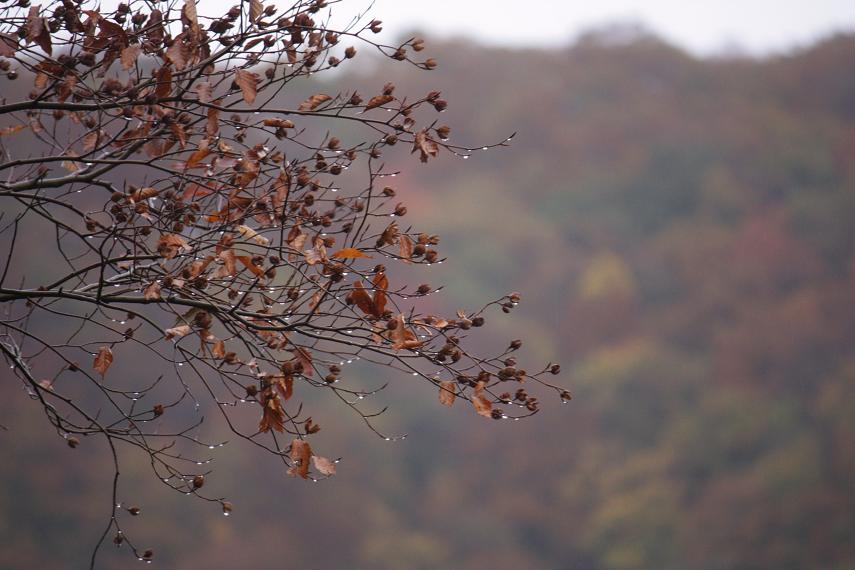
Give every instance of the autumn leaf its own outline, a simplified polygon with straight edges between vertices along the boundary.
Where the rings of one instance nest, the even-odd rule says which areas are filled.
[[[101,346],[95,358],[93,364],[93,368],[103,377],[113,362],[113,354],[111,350],[108,346]]]
[[[288,470],[288,474],[292,476],[299,476],[306,479],[308,476],[310,461],[312,454],[311,447],[306,441],[299,439],[294,439],[291,444],[289,457],[292,462],[292,466]]]
[[[344,248],[333,253],[330,257],[342,259],[370,258],[373,257],[366,254],[362,251],[356,248]]]
[[[0,33],[0,56],[10,58],[14,57],[18,47],[18,42],[17,38],[10,34],[4,33]]]
[[[378,273],[372,281],[375,289],[373,298],[373,302],[375,309],[375,316],[381,317],[385,311],[387,297],[386,296],[386,291],[388,288],[388,279],[384,273]]]
[[[391,332],[391,337],[393,344],[392,348],[396,350],[417,348],[422,345],[413,331],[406,326],[403,313],[395,317],[396,326]]]
[[[30,6],[24,29],[28,42],[32,42],[38,44],[48,55],[52,55],[52,46],[50,33],[45,18],[39,16],[40,8],[39,4]]]
[[[250,239],[261,246],[265,246],[269,245],[270,241],[269,239],[256,232],[255,230],[245,225],[238,225],[237,229],[240,234],[247,239]]]
[[[180,338],[189,334],[192,330],[190,325],[185,324],[174,327],[165,330],[165,337],[168,341],[173,338]]]
[[[213,357],[221,359],[225,357],[226,355],[225,342],[222,340],[217,340],[214,344],[211,352]]]
[[[281,375],[276,377],[275,386],[281,395],[283,400],[286,401],[292,397],[293,393],[293,387],[294,381],[293,376],[287,375]]]
[[[349,295],[350,300],[362,311],[367,314],[376,316],[376,309],[372,299],[363,286],[361,281],[357,280],[354,283],[354,289]]]
[[[413,254],[413,243],[411,239],[406,235],[401,235],[399,239],[399,255],[404,261],[409,262]]]
[[[427,130],[422,130],[417,133],[414,140],[414,145],[411,154],[419,151],[421,162],[426,163],[429,158],[436,157],[438,154],[439,148],[436,142],[429,138],[427,134]]]
[[[155,280],[144,289],[144,298],[147,300],[159,300],[161,297],[161,285],[156,281]]]
[[[456,398],[456,383],[453,381],[443,381],[439,383],[439,400],[441,404],[449,407],[453,405]]]
[[[242,69],[235,70],[235,82],[240,89],[242,93],[244,101],[248,104],[254,103],[257,95],[257,86],[260,79],[258,74]]]
[[[313,110],[321,104],[332,99],[329,95],[323,94],[314,94],[303,102],[299,107],[299,111],[308,111]]]
[[[264,7],[260,0],[250,0],[250,4],[249,17],[250,21],[254,23],[260,18],[263,13]]]
[[[183,238],[176,234],[167,233],[162,235],[158,243],[158,253],[163,257],[167,259],[172,259],[176,257],[181,249],[188,251],[191,249]]]
[[[222,259],[223,264],[217,273],[217,277],[226,278],[235,275],[236,271],[236,257],[233,249],[228,248],[219,252],[218,256],[221,261]]]
[[[484,394],[486,383],[485,381],[481,381],[476,384],[471,399],[474,407],[479,415],[490,418],[492,417],[492,403]]]
[[[172,72],[168,65],[160,67],[155,75],[156,86],[155,89],[155,96],[159,98],[168,97],[172,91]]]
[[[24,125],[18,124],[20,125],[15,125],[7,127],[0,128],[0,136],[4,136],[12,134],[17,133],[26,129],[28,125]]]
[[[272,429],[279,432],[284,431],[284,412],[281,406],[281,403],[277,394],[268,388],[263,394],[259,401],[263,407],[263,412],[262,419],[259,424],[259,431],[264,432],[268,432]]]
[[[313,363],[311,355],[309,351],[302,347],[296,346],[292,352],[294,356],[301,364],[303,369],[302,372],[303,376],[309,377],[313,376]]]
[[[254,264],[250,256],[236,256],[237,259],[249,270],[258,278],[264,277],[265,273],[264,269]]]
[[[372,97],[366,105],[365,108],[366,111],[379,107],[388,103],[394,100],[394,96],[385,94]]]
[[[290,129],[295,128],[295,124],[291,121],[287,119],[277,118],[268,118],[263,120],[263,125],[265,126]]]
[[[126,71],[130,69],[135,65],[140,54],[141,48],[140,44],[132,44],[121,50],[120,61],[123,69]]]
[[[328,476],[332,476],[336,474],[336,466],[334,462],[326,458],[316,455],[312,455],[312,462],[314,467],[321,475]]]

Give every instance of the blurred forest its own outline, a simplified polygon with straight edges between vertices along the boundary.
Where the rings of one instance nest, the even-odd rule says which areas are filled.
[[[419,94],[438,88],[451,105],[442,117],[462,144],[489,144],[519,131],[510,148],[475,153],[468,161],[446,155],[426,167],[402,155],[397,186],[415,224],[441,235],[448,262],[428,270],[431,284],[448,286],[428,302],[447,312],[519,289],[524,302],[511,318],[493,317],[494,344],[522,336],[531,360],[562,362],[562,380],[575,394],[572,403],[544,402],[544,411],[526,422],[488,422],[463,407],[441,408],[431,387],[382,371],[392,386],[378,398],[392,407],[380,425],[411,437],[394,444],[378,439],[332,401],[313,404],[324,412],[323,447],[342,456],[338,477],[315,485],[289,479],[276,461],[238,443],[219,450],[209,484],[236,504],[232,517],[224,518],[217,506],[187,499],[158,484],[139,457],[127,456],[122,500],[141,506],[142,514],[130,522],[140,547],[153,546],[164,568],[361,568],[775,569],[855,567],[855,133],[855,36],[839,36],[790,55],[758,60],[735,56],[701,60],[646,34],[615,40],[606,32],[588,34],[566,50],[497,50],[459,41],[429,46],[440,67],[430,74],[385,64],[331,80],[372,90],[392,79],[402,91]],[[96,440],[72,450],[53,431],[7,371],[0,386],[0,518],[0,569],[82,567],[109,513],[109,456]],[[104,568],[128,568],[138,564],[128,553],[109,548]],[[299,103],[305,93],[285,93],[282,99]]]

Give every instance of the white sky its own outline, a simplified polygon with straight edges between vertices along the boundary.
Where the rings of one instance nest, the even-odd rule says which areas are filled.
[[[612,23],[640,23],[666,39],[699,54],[713,54],[734,48],[757,55],[784,51],[841,30],[855,30],[855,0],[452,0],[376,0],[373,14],[384,22],[384,28],[401,34],[416,28],[424,30],[434,37],[466,35],[491,44],[544,46],[567,44],[582,31]],[[338,12],[360,9],[369,4],[370,0],[347,0],[337,8]]]

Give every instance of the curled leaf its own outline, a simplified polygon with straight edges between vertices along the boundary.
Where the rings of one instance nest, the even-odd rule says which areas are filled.
[[[93,368],[103,377],[113,362],[113,354],[111,350],[108,346],[101,346],[93,362]]]

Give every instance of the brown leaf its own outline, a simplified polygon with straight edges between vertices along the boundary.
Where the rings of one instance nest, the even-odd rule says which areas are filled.
[[[296,346],[292,352],[295,358],[302,364],[303,368],[302,374],[307,377],[313,376],[313,364],[311,354],[308,350],[302,347]]]
[[[234,251],[230,248],[220,251],[218,257],[224,262],[217,274],[218,277],[230,277],[236,274],[237,271],[236,266],[236,257]]]
[[[103,377],[113,362],[113,355],[111,349],[106,346],[101,346],[93,362],[93,368]]]
[[[263,407],[263,414],[262,419],[259,424],[259,430],[262,432],[269,432],[271,428],[279,432],[284,431],[284,415],[278,395],[268,388],[259,401]]]
[[[192,169],[199,165],[199,163],[212,153],[209,148],[207,139],[203,139],[200,143],[199,148],[190,155],[187,160],[184,167],[186,169]]]
[[[211,101],[213,90],[212,84],[206,81],[203,81],[196,84],[193,89],[196,93],[199,101],[203,103],[206,103]]]
[[[19,124],[20,125],[15,125],[7,127],[0,128],[0,136],[4,136],[16,133],[25,130],[27,127],[27,125],[23,125]]]
[[[169,125],[172,133],[182,149],[186,148],[187,138],[186,133],[183,126],[179,123],[175,122]]]
[[[388,279],[384,273],[378,273],[372,281],[375,289],[373,300],[376,313],[374,316],[381,317],[385,311],[386,303],[386,292],[388,288]]]
[[[160,255],[167,259],[172,259],[176,257],[181,249],[186,250],[190,250],[190,249],[186,241],[180,236],[176,234],[168,234],[162,234],[158,243],[158,251]]]
[[[265,272],[264,269],[254,264],[250,256],[237,256],[237,258],[246,268],[252,272],[255,276],[260,278],[265,276]]]
[[[235,82],[242,92],[244,101],[248,104],[254,103],[257,95],[257,85],[260,79],[258,74],[242,69],[235,70]]]
[[[344,248],[333,253],[330,257],[335,258],[346,259],[367,258],[371,258],[372,256],[366,254],[362,251],[356,248]]]
[[[291,121],[287,119],[277,118],[268,118],[263,120],[263,125],[266,126],[280,128],[287,128],[285,129],[295,128],[295,124]]]
[[[412,256],[413,252],[413,243],[411,239],[406,235],[401,235],[399,239],[399,254],[402,259],[409,262]]]
[[[439,385],[439,400],[442,405],[449,406],[453,406],[456,396],[456,383],[453,381],[442,381]]]
[[[427,130],[422,130],[417,133],[414,140],[414,145],[411,153],[420,152],[420,158],[421,162],[426,163],[429,158],[436,157],[438,154],[439,148],[436,142],[429,138],[427,134]]]
[[[313,455],[312,460],[315,470],[319,472],[321,475],[328,476],[332,476],[336,474],[336,467],[335,463],[326,458],[317,455]]]
[[[313,110],[323,103],[332,99],[332,97],[328,95],[324,94],[314,94],[303,102],[299,107],[299,111],[308,111]]]
[[[394,100],[394,96],[385,94],[372,97],[366,105],[364,110],[370,110],[379,107],[388,103]]]
[[[250,0],[250,4],[249,17],[251,22],[255,23],[260,17],[263,13],[264,7],[260,0]]]
[[[396,350],[417,348],[423,344],[419,341],[415,333],[406,326],[403,313],[394,317],[397,323],[395,327],[391,332],[391,338],[393,342],[392,348]]]
[[[140,44],[132,44],[121,50],[120,61],[123,69],[126,71],[134,67],[140,54],[141,48]]]
[[[10,34],[4,33],[0,33],[0,56],[10,58],[14,57],[18,47],[18,41],[16,37]]]
[[[24,29],[28,41],[38,44],[48,55],[52,55],[52,48],[50,32],[47,26],[45,18],[39,16],[40,9],[40,5],[32,5],[29,10]]]
[[[294,380],[292,376],[288,375],[278,375],[275,384],[277,389],[280,393],[284,401],[288,400],[292,397]]]
[[[155,280],[144,289],[144,298],[147,300],[159,300],[161,297],[161,285],[156,281]]]
[[[223,340],[217,340],[214,344],[212,351],[212,356],[220,359],[225,358],[226,354],[225,344]]]
[[[355,303],[360,310],[367,314],[377,316],[376,308],[372,299],[363,286],[361,281],[357,280],[354,283],[354,289],[349,295],[350,299]]]
[[[189,334],[192,330],[190,325],[185,324],[174,327],[165,330],[165,338],[168,340],[176,337],[180,338]]]
[[[289,456],[292,462],[292,466],[288,470],[288,474],[292,476],[299,476],[305,479],[308,477],[309,466],[312,453],[310,445],[306,441],[299,439],[294,439],[292,442]]]
[[[155,89],[155,96],[159,98],[168,97],[172,91],[172,72],[168,65],[159,68],[155,75],[156,86]]]
[[[472,396],[472,402],[478,414],[485,417],[490,418],[492,417],[492,403],[483,393],[487,382],[479,381],[474,389]]]
[[[266,246],[270,244],[270,240],[266,237],[260,234],[253,229],[245,225],[238,225],[236,229],[244,238],[249,239],[262,246]]]
[[[184,4],[182,8],[182,16],[192,25],[198,26],[198,20],[196,4],[194,0],[185,0]]]

